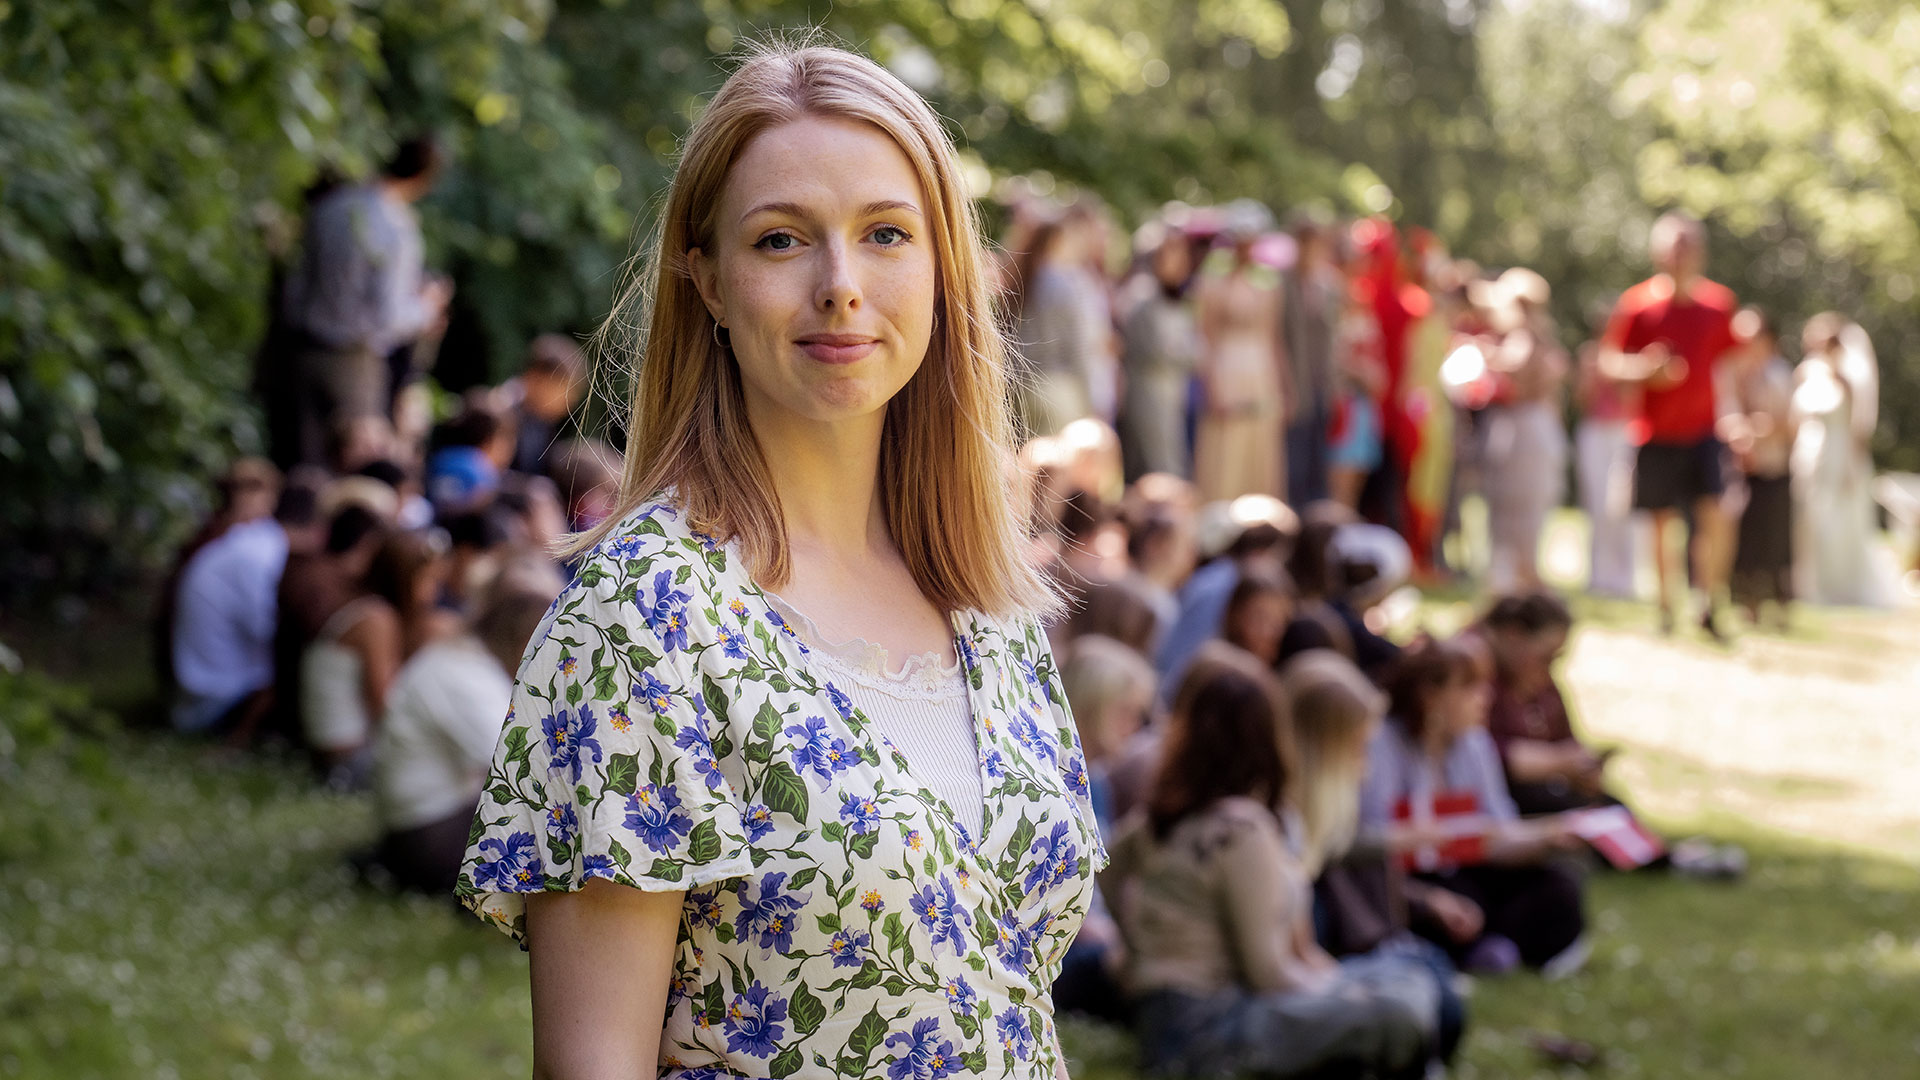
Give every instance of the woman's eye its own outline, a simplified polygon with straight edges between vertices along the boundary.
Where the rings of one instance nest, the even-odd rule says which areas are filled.
[[[754,246],[764,250],[781,251],[790,250],[796,241],[794,237],[785,233],[772,233],[760,239]]]
[[[871,238],[883,246],[897,246],[906,242],[911,238],[904,230],[893,226],[881,226],[871,234]]]

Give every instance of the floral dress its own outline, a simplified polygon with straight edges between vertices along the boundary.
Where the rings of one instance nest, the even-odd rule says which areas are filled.
[[[968,683],[985,801],[980,837],[969,836],[951,807],[915,779],[905,759],[812,663],[806,647],[752,581],[736,548],[692,531],[664,498],[633,513],[591,554],[533,635],[483,794],[457,890],[465,904],[524,943],[524,893],[574,890],[595,876],[650,891],[686,890],[659,1053],[663,1078],[879,1077],[895,1080],[1052,1076],[1056,1051],[1049,989],[1106,860],[1088,797],[1086,763],[1039,623],[958,611],[950,617]]]

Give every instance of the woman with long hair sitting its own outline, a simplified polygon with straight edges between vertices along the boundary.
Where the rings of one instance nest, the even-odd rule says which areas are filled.
[[[1196,656],[1176,699],[1161,763],[1142,813],[1120,826],[1104,888],[1128,947],[1127,982],[1133,996],[1146,1070],[1179,1076],[1245,1073],[1286,1077],[1337,1069],[1387,1076],[1417,1076],[1424,1070],[1435,1030],[1436,992],[1432,979],[1376,965],[1342,966],[1300,940],[1310,895],[1310,879],[1289,845],[1282,821],[1293,776],[1285,701],[1274,675],[1250,654],[1222,643],[1210,643]]]
[[[1578,969],[1586,955],[1580,878],[1554,855],[1583,845],[1562,815],[1522,820],[1509,793],[1498,750],[1486,730],[1491,664],[1463,642],[1423,640],[1406,650],[1388,678],[1390,717],[1373,738],[1361,801],[1361,827],[1379,839],[1414,874],[1408,888],[1415,929],[1446,949],[1468,970],[1497,974],[1524,963],[1551,976]]]
[[[1464,1003],[1453,987],[1454,967],[1443,950],[1411,933],[1406,922],[1405,877],[1380,847],[1360,840],[1360,788],[1365,776],[1370,743],[1383,722],[1388,700],[1349,659],[1323,648],[1294,657],[1280,671],[1291,718],[1299,779],[1290,798],[1298,826],[1289,833],[1305,871],[1315,879],[1311,927],[1302,926],[1302,934],[1349,964],[1375,963],[1403,965],[1432,978],[1438,992],[1439,1057],[1449,1061],[1466,1024]]]

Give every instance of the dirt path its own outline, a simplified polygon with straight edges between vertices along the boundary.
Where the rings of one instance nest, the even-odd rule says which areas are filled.
[[[1591,740],[1624,746],[1614,774],[1639,807],[1658,817],[1708,826],[1720,815],[1736,815],[1785,832],[1920,861],[1920,612],[1824,613],[1809,616],[1810,630],[1799,636],[1744,635],[1729,649],[1598,624],[1579,629],[1563,668],[1573,704]]]

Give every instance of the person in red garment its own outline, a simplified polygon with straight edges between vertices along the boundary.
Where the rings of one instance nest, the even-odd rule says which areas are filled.
[[[1380,332],[1379,349],[1386,377],[1379,403],[1381,430],[1385,453],[1381,465],[1362,499],[1361,508],[1367,517],[1410,537],[1406,488],[1410,467],[1419,448],[1420,430],[1407,411],[1406,390],[1408,328],[1429,310],[1431,302],[1424,290],[1407,280],[1402,260],[1398,230],[1385,218],[1368,218],[1355,223],[1352,233],[1353,245],[1359,250],[1361,271],[1353,286],[1357,298],[1372,309]]]
[[[1603,376],[1638,389],[1639,406],[1629,432],[1638,447],[1632,506],[1653,513],[1653,552],[1659,588],[1658,602],[1663,630],[1670,630],[1674,621],[1664,536],[1675,516],[1691,512],[1693,529],[1688,546],[1694,582],[1701,593],[1700,627],[1718,641],[1716,614],[1728,522],[1718,501],[1724,490],[1723,447],[1716,435],[1715,368],[1735,344],[1731,321],[1736,307],[1732,291],[1702,276],[1706,253],[1706,234],[1698,220],[1671,212],[1654,222],[1649,250],[1658,273],[1622,294],[1603,336],[1599,364]]]

